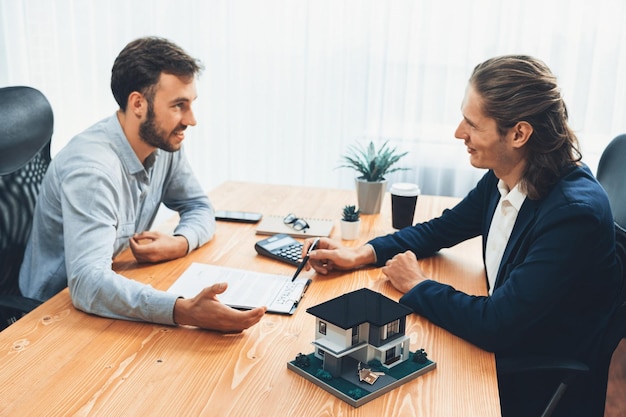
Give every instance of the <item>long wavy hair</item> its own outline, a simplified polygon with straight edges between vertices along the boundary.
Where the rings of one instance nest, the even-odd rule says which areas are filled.
[[[577,137],[568,125],[568,113],[555,77],[547,66],[541,61],[530,56],[518,55],[507,55],[490,59],[476,66],[470,78],[469,83],[481,97],[484,115],[496,120],[498,133],[502,136],[519,122],[524,121],[532,125],[533,131],[526,145],[527,161],[520,185],[526,192],[528,197],[535,200],[543,198],[560,179],[582,159]]]

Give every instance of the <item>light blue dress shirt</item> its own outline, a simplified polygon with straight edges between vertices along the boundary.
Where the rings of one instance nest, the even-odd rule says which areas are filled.
[[[107,317],[167,324],[173,324],[173,309],[177,296],[124,277],[112,271],[112,259],[129,246],[130,237],[151,227],[161,202],[180,214],[180,222],[173,234],[184,236],[188,240],[190,251],[211,240],[215,230],[214,210],[195,176],[182,150],[174,153],[158,150],[149,156],[144,167],[137,157],[126,138],[116,114],[99,122],[74,138],[53,159],[42,183],[34,216],[33,226],[20,273],[20,288],[24,296],[45,301],[68,285],[74,307],[83,311]]]

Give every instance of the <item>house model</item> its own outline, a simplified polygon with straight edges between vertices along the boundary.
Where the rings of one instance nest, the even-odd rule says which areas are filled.
[[[287,364],[288,368],[355,407],[359,406],[436,367],[435,363],[427,359],[423,348],[414,353],[409,351],[410,339],[405,334],[407,316],[412,313],[411,309],[369,289],[364,288],[335,298],[307,309],[307,312],[316,317],[315,326],[314,352],[307,355],[299,353],[294,360]]]
[[[352,358],[359,362],[366,363],[377,360],[387,367],[391,367],[409,358],[409,337],[405,335],[406,317],[412,313],[411,309],[369,289],[363,288],[307,309],[307,312],[316,317],[315,339],[312,343],[315,347],[315,356],[323,361],[323,369],[335,377],[341,375],[344,364],[343,358]],[[347,365],[354,369],[352,360]]]

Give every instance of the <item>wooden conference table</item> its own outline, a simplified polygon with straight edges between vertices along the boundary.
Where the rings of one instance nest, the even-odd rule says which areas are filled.
[[[187,327],[173,327],[108,319],[86,314],[73,308],[67,288],[0,334],[0,416],[275,416],[500,416],[494,356],[456,337],[416,315],[410,315],[406,324],[412,350],[423,348],[437,365],[435,369],[360,407],[354,408],[291,371],[285,365],[299,353],[313,352],[315,318],[306,312],[307,308],[364,286],[397,300],[401,295],[381,275],[380,269],[369,268],[325,277],[306,272],[314,280],[293,317],[267,314],[260,323],[239,334],[226,335]],[[255,225],[218,222],[216,234],[212,241],[183,259],[153,265],[137,264],[128,250],[115,259],[113,268],[126,276],[164,290],[194,261],[279,274],[292,275],[295,267],[256,254],[253,244],[263,236],[255,235]],[[302,217],[336,219],[331,237],[340,238],[339,216],[344,205],[356,203],[355,191],[228,182],[210,192],[209,197],[216,208],[262,212],[266,215],[285,215],[290,212]],[[473,294],[484,294],[486,290],[480,252],[480,241],[475,238],[421,263],[431,277]],[[375,236],[391,232],[390,197],[386,196],[380,215],[363,215],[360,240],[343,242],[348,245],[360,244]],[[414,220],[423,221],[437,215],[458,200],[446,197],[419,196]],[[167,230],[175,222],[169,221],[160,227]]]

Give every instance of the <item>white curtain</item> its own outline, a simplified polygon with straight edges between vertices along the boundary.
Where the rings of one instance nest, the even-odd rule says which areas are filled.
[[[485,0],[131,0],[0,0],[0,85],[29,85],[41,90],[51,102],[55,113],[54,155],[75,134],[117,110],[109,88],[111,63],[129,40],[150,34],[169,38],[201,60],[206,68],[198,83],[199,98],[194,105],[198,126],[189,130],[185,144],[188,156],[207,190],[227,180],[349,188],[353,187],[355,172],[338,168],[340,156],[350,144],[387,141],[410,154],[399,164],[412,169],[390,175],[389,181],[417,181],[423,193],[463,196],[484,172],[471,167],[463,144],[452,136],[460,117],[460,106],[468,77],[476,64],[495,55],[515,53],[531,54],[545,61],[559,78],[573,127],[580,137],[585,162],[595,171],[599,155],[611,138],[626,130],[626,3],[621,0],[529,0],[525,1]]]

